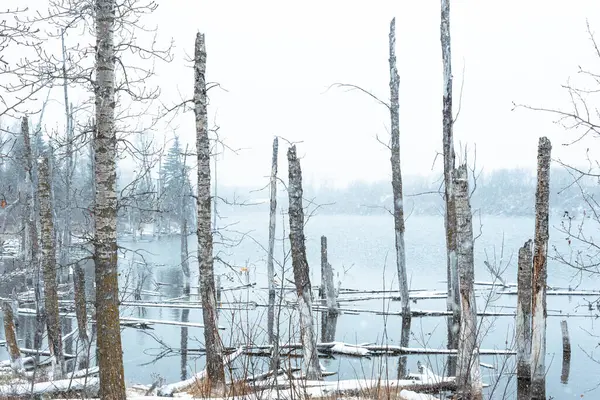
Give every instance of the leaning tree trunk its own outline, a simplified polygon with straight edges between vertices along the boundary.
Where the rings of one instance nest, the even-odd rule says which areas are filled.
[[[13,310],[10,302],[5,301],[2,304],[4,328],[6,344],[9,355],[11,367],[15,373],[19,373],[23,371],[23,363],[17,341]]]
[[[532,361],[531,366],[532,370],[531,399],[535,400],[546,399],[545,384],[546,320],[547,316],[546,293],[547,269],[547,250],[549,235],[549,186],[550,176],[551,142],[545,137],[539,138],[538,153],[537,180],[536,201],[535,205],[536,213],[535,232],[533,258],[532,329],[532,347],[531,351]]]
[[[457,368],[457,379],[458,391],[464,399],[475,400],[482,400],[482,384],[479,363],[479,358],[477,342],[478,335],[476,301],[474,291],[474,258],[472,216],[469,195],[467,167],[465,163],[454,171],[454,179],[453,184],[455,191],[457,230],[457,259],[460,287],[461,321],[458,347]]]
[[[518,291],[516,319],[516,327],[515,331],[517,352],[517,395],[519,400],[530,400],[531,371],[531,342],[532,306],[532,241],[528,240],[519,250],[518,257]]]
[[[451,50],[450,27],[450,0],[441,0],[441,20],[440,31],[443,65],[443,145],[445,200],[445,219],[447,262],[447,283],[448,289],[447,310],[453,312],[448,321],[448,347],[452,349],[457,348],[458,331],[460,326],[460,304],[457,259],[457,233],[456,208],[453,190],[453,174],[455,163],[455,158],[453,136],[452,87]],[[455,366],[450,361],[449,374],[454,375]]]
[[[54,223],[53,218],[51,196],[51,188],[49,168],[49,158],[44,156],[40,161],[38,167],[38,189],[40,204],[40,210],[43,270],[44,282],[44,291],[48,340],[52,362],[52,379],[62,379],[65,372],[61,330],[57,290],[57,278]]]
[[[223,347],[218,330],[216,297],[214,279],[213,252],[213,240],[211,228],[210,153],[210,146],[208,132],[206,87],[205,77],[207,56],[206,51],[204,34],[197,33],[195,42],[194,85],[194,98],[197,141],[198,173],[197,228],[200,289],[203,309],[204,333],[206,352],[206,363],[207,379],[212,388],[222,387],[225,383],[223,356]]]
[[[298,299],[298,308],[300,315],[300,332],[304,353],[305,371],[305,378],[309,380],[316,380],[322,378],[317,351],[317,338],[315,334],[312,313],[311,285],[309,271],[309,267],[306,256],[304,230],[304,215],[302,201],[302,174],[300,164],[296,154],[296,146],[291,146],[288,151],[289,175],[288,191],[289,195],[289,217],[291,249],[294,278]]]
[[[94,217],[95,228],[94,247],[96,294],[97,342],[101,398],[108,400],[120,400],[126,398],[122,355],[119,315],[117,248],[117,208],[116,179],[116,148],[117,142],[114,117],[115,109],[115,53],[114,40],[116,4],[115,0],[95,0],[96,20],[96,96],[95,101],[96,117],[95,158],[95,179],[96,189]]]
[[[410,309],[406,263],[405,243],[404,238],[405,228],[402,185],[402,178],[400,160],[399,105],[399,87],[400,79],[397,71],[395,49],[396,42],[395,29],[395,18],[390,22],[389,43],[390,90],[391,98],[390,106],[391,126],[391,166],[392,170],[393,208],[395,238],[396,260],[401,300],[402,313],[404,317],[410,317]]]

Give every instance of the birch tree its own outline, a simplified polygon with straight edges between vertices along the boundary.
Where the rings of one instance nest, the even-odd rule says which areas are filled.
[[[536,400],[546,399],[545,383],[546,321],[547,314],[546,293],[547,271],[547,257],[549,233],[549,191],[551,148],[551,142],[545,137],[540,137],[538,147],[537,184],[535,209],[536,213],[533,259],[532,308],[532,344],[531,353],[532,359],[531,366],[532,370],[531,399]]]
[[[289,181],[288,185],[290,238],[293,270],[297,296],[298,308],[300,316],[300,332],[304,355],[305,378],[309,380],[321,379],[321,371],[317,351],[316,342],[317,338],[315,334],[312,313],[311,285],[309,271],[309,267],[306,255],[304,231],[304,212],[302,202],[303,191],[302,186],[302,175],[300,163],[297,157],[295,144],[287,150]]]
[[[452,89],[451,46],[450,27],[450,0],[441,0],[441,17],[440,32],[443,66],[443,107],[442,114],[443,136],[444,184],[445,212],[445,223],[447,258],[447,280],[448,290],[447,309],[453,313],[448,322],[448,348],[457,348],[458,331],[460,326],[460,304],[457,259],[457,243],[456,234],[457,228],[455,203],[453,189],[453,173],[455,165],[455,158],[453,134]],[[453,374],[454,367],[450,364],[449,373]]]
[[[49,170],[49,160],[46,155],[40,159],[38,164],[39,168],[38,188],[40,203],[41,236],[42,246],[42,254],[44,285],[44,291],[48,340],[52,362],[52,375],[51,379],[61,379],[65,373],[61,331],[57,290],[55,236],[53,217],[53,210],[51,198],[51,182]]]
[[[195,114],[198,175],[197,224],[199,271],[199,284],[203,309],[204,333],[206,353],[206,363],[207,379],[212,389],[222,387],[225,383],[223,356],[223,346],[218,331],[216,298],[214,278],[213,247],[213,240],[211,226],[210,155],[210,145],[208,132],[206,82],[205,78],[207,57],[204,34],[197,33],[195,41],[194,72],[194,110]]]
[[[118,275],[117,266],[117,206],[116,181],[116,149],[117,141],[115,127],[115,53],[114,42],[116,10],[115,0],[95,0],[96,48],[96,77],[95,100],[96,127],[95,148],[95,182],[96,188],[94,218],[95,227],[94,252],[96,282],[97,336],[98,362],[100,370],[100,391],[102,399],[113,400],[122,400],[126,399],[123,366],[119,316]]]
[[[399,112],[399,88],[400,80],[397,69],[395,49],[396,45],[395,26],[395,18],[390,22],[389,43],[390,91],[391,141],[391,165],[392,171],[393,207],[395,240],[396,258],[398,277],[400,290],[402,313],[404,317],[410,317],[410,309],[408,285],[406,266],[406,257],[404,236],[405,230],[402,185],[402,178],[400,160],[400,135]]]
[[[457,369],[457,379],[458,391],[465,399],[474,400],[482,399],[482,383],[479,365],[479,358],[477,342],[478,338],[477,311],[474,290],[474,250],[471,208],[469,198],[468,176],[466,163],[453,171],[453,186],[455,190],[457,229],[457,263],[459,275],[460,288],[461,322],[458,346]]]

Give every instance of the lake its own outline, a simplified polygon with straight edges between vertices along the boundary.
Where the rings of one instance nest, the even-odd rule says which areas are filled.
[[[320,236],[327,235],[329,261],[342,288],[394,290],[398,287],[395,270],[393,220],[391,216],[315,215],[306,225],[307,252],[313,286],[320,283]],[[225,288],[256,281],[256,287],[248,290],[222,292],[222,302],[255,301],[260,304],[266,303],[266,252],[268,229],[268,214],[260,212],[229,214],[217,222],[222,232],[215,240],[215,257],[227,263],[217,262],[215,266]],[[547,395],[560,399],[594,397],[600,394],[598,364],[589,357],[597,353],[599,329],[594,318],[568,318],[572,350],[569,383],[561,383],[562,358],[561,317],[549,317],[547,323]],[[120,260],[121,286],[129,291],[141,280],[145,290],[160,290],[163,299],[179,297],[183,292],[179,237],[150,241],[121,240],[120,245],[138,252],[127,252]],[[158,374],[170,383],[181,379],[182,357],[180,352],[168,352],[158,359],[164,349],[159,341],[176,349],[181,348],[182,327],[155,324],[149,332],[126,327],[122,332],[125,372],[128,383],[151,383]],[[443,218],[431,216],[410,216],[406,225],[407,265],[410,289],[445,289],[446,269]],[[504,239],[504,280],[517,283],[517,251],[534,233],[534,218],[481,216],[481,235],[475,242],[475,281],[489,281],[493,279],[484,264],[487,256],[492,264],[495,251],[498,262]],[[361,313],[357,315],[343,314],[338,317],[335,339],[349,343],[400,344],[401,317]],[[227,329],[221,332],[226,346],[265,343],[266,308],[258,307],[253,310],[222,310],[218,322]],[[328,380],[383,376],[397,377],[398,357],[374,357],[370,359],[336,356],[322,361],[327,370],[338,372]],[[442,317],[412,318],[409,347],[446,348],[446,319]],[[490,317],[482,319],[482,348],[513,348],[514,317]],[[599,277],[576,274],[575,270],[550,260],[548,267],[548,285],[585,289],[598,289]],[[177,321],[187,317],[190,322],[202,323],[202,312],[196,309],[185,312],[179,309],[151,308],[144,310],[123,307],[121,315]],[[588,300],[595,302],[597,298],[548,296],[548,310],[597,315],[598,310],[588,311]],[[516,377],[504,373],[496,385],[498,370],[482,368],[484,382],[494,386],[494,398],[516,398]],[[517,296],[502,296],[496,299],[478,298],[478,310],[514,311]],[[436,372],[443,374],[446,356],[411,355],[407,357],[408,369],[416,372],[418,361],[427,364]],[[342,306],[362,309],[400,311],[400,302],[380,299],[346,304]],[[296,313],[290,318],[287,309],[281,319],[281,342],[298,342]],[[289,246],[281,239],[288,236],[287,223],[283,233],[282,222],[288,218],[279,215],[275,257],[281,264]],[[551,220],[549,255],[553,255],[552,244],[562,251],[568,250],[564,236],[554,228],[561,220]],[[410,304],[414,310],[446,310],[445,299],[432,299]],[[505,371],[514,372],[514,357],[481,356],[481,363],[504,365]],[[203,348],[203,333],[201,328],[187,328],[189,349]],[[203,368],[203,357],[189,353],[185,365],[187,377]],[[260,372],[267,369],[266,358],[253,358],[250,366]],[[196,237],[189,236],[190,255],[196,255]],[[197,281],[197,264],[194,259],[191,264],[193,286]],[[285,277],[292,280],[291,261],[287,259]],[[477,216],[473,220],[475,236],[480,233],[480,220]],[[158,297],[143,296],[143,300],[156,301]],[[28,318],[20,316],[24,327]],[[3,348],[0,357],[8,358]],[[280,279],[282,267],[276,266]]]

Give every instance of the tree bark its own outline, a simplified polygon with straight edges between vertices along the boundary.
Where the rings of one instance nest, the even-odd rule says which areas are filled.
[[[335,289],[333,278],[333,272],[331,264],[328,263],[327,248],[327,236],[321,236],[321,272],[322,276],[321,281],[321,288],[323,292],[323,297],[329,313],[333,313],[337,312],[337,305]]]
[[[87,331],[87,311],[86,304],[85,281],[85,272],[79,263],[75,264],[73,281],[74,287],[74,294],[76,318],[77,318],[78,332],[77,352],[78,358],[78,368],[83,369],[87,368],[89,364],[89,359],[88,355],[90,347],[89,337]]]
[[[197,139],[198,177],[197,224],[199,271],[199,284],[203,308],[204,334],[206,351],[206,362],[207,378],[212,388],[222,387],[225,383],[225,379],[223,359],[223,346],[218,331],[213,259],[213,241],[211,225],[210,156],[210,146],[208,132],[206,86],[205,75],[207,58],[204,34],[197,33],[195,41],[195,57],[194,70],[195,74],[194,93],[195,116]]]
[[[399,118],[399,89],[400,79],[397,70],[395,48],[396,44],[395,27],[395,18],[393,18],[390,24],[389,40],[390,94],[391,98],[390,105],[391,129],[391,166],[392,172],[393,208],[395,239],[396,261],[400,291],[402,314],[406,317],[410,317],[410,308],[406,264],[405,243],[404,239],[405,227],[403,201],[402,179],[400,159],[400,141]]]
[[[517,394],[519,400],[530,400],[531,371],[531,333],[532,279],[532,241],[528,240],[519,250],[518,257],[518,294],[517,303],[516,326],[517,364]]]
[[[117,240],[116,152],[117,142],[114,117],[115,109],[115,52],[114,41],[116,4],[115,0],[95,0],[96,32],[96,82],[95,105],[96,117],[95,158],[95,182],[96,188],[94,216],[95,229],[94,246],[96,293],[97,344],[100,373],[100,394],[104,400],[121,400],[126,398],[123,367],[119,315]]]
[[[453,173],[455,165],[455,157],[453,137],[452,86],[451,49],[450,22],[450,0],[441,0],[441,18],[440,31],[443,65],[443,109],[442,113],[444,174],[445,220],[447,259],[447,279],[448,291],[447,310],[454,312],[448,320],[448,348],[453,349],[457,348],[458,333],[460,325],[460,304],[457,259],[457,232],[456,209],[453,191]],[[449,363],[449,374],[453,376],[455,367],[453,363]]]
[[[61,269],[65,268],[66,263],[69,258],[69,253],[71,242],[71,187],[73,172],[73,142],[72,111],[69,107],[68,84],[66,62],[67,57],[63,31],[61,38],[62,52],[63,60],[62,65],[65,114],[66,120],[66,158],[65,191],[65,202],[63,212],[63,224],[60,257],[60,265]]]
[[[4,316],[3,319],[4,323],[5,337],[7,345],[7,349],[9,354],[11,367],[15,373],[20,373],[23,369],[23,363],[17,341],[16,331],[13,312],[10,302],[3,302],[2,307]]]
[[[538,153],[536,202],[535,206],[536,212],[533,264],[532,325],[532,347],[531,351],[532,359],[531,367],[532,371],[531,400],[537,400],[546,399],[545,384],[546,320],[547,316],[546,295],[547,267],[547,251],[549,235],[549,192],[551,145],[550,141],[545,137],[539,138]]]
[[[38,178],[38,189],[40,204],[40,210],[42,250],[43,273],[44,279],[44,291],[48,340],[52,362],[52,380],[57,379],[62,379],[65,372],[64,365],[64,360],[59,312],[57,288],[57,272],[55,244],[55,236],[51,197],[51,188],[48,157],[45,156],[40,159],[38,166],[39,177]]]
[[[479,356],[477,343],[478,337],[477,314],[476,303],[474,291],[474,250],[471,207],[469,197],[467,166],[464,164],[454,171],[453,185],[455,192],[457,228],[457,259],[460,287],[461,321],[458,347],[457,368],[457,377],[458,391],[465,399],[474,400],[482,399],[482,383],[480,371]]]
[[[277,180],[278,158],[278,139],[276,136],[273,141],[273,145],[272,164],[270,182],[270,204],[269,227],[269,239],[267,265],[268,280],[269,304],[274,304],[275,300],[275,286],[274,255],[276,224],[277,194]],[[274,307],[270,307],[268,315],[268,333],[269,343],[273,344],[275,340],[274,327],[275,314]]]
[[[289,177],[288,189],[289,197],[289,216],[291,251],[295,285],[298,298],[298,308],[300,315],[300,333],[304,352],[305,376],[307,380],[317,380],[322,378],[316,345],[317,339],[314,329],[312,310],[311,285],[309,271],[309,267],[306,256],[304,229],[304,214],[302,202],[303,191],[302,186],[302,174],[300,164],[296,154],[296,146],[291,146],[287,152]]]

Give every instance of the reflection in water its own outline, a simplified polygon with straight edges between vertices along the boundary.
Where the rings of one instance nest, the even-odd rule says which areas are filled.
[[[338,313],[334,311],[321,312],[321,322],[322,320],[321,329],[321,342],[326,343],[335,341],[335,337],[338,317]]]
[[[180,345],[181,349],[180,348],[181,356],[181,380],[187,380],[187,365],[188,343],[188,327],[181,327],[181,341]],[[182,309],[181,322],[189,322],[189,309]],[[188,289],[189,292],[189,286]]]
[[[402,317],[402,324],[400,344],[401,347],[408,347],[409,343],[410,334],[411,326],[411,316],[407,317]],[[398,366],[398,379],[404,379],[407,375],[407,355],[403,355],[399,357]]]

